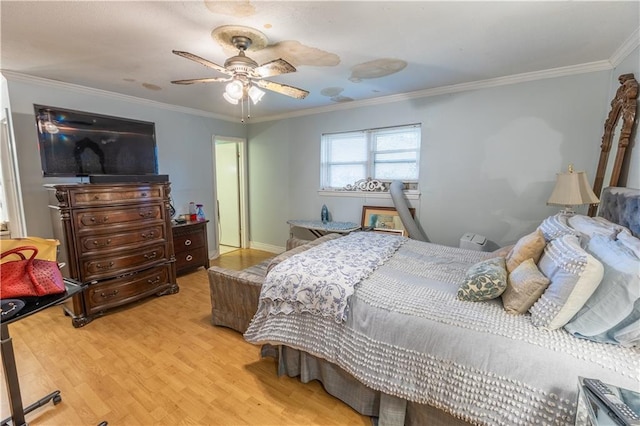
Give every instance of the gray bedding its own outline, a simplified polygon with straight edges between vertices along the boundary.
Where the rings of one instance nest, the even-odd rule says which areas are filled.
[[[529,315],[515,316],[505,313],[499,299],[486,302],[462,302],[455,297],[458,286],[468,267],[488,256],[482,253],[409,240],[393,256],[357,285],[349,301],[346,320],[339,323],[333,318],[302,311],[272,315],[263,309],[258,311],[244,337],[250,343],[283,345],[306,352],[336,365],[373,390],[414,403],[427,404],[443,410],[460,419],[479,424],[573,424],[576,408],[578,376],[597,377],[606,382],[632,389],[639,389],[640,349],[601,344],[575,338],[564,330],[546,331],[532,326]]]

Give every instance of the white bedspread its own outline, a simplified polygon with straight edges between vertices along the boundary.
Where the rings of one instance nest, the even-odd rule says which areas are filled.
[[[370,388],[411,401],[435,406],[471,423],[492,425],[573,424],[576,410],[578,376],[599,378],[606,382],[631,389],[640,390],[640,349],[601,344],[576,338],[563,330],[546,331],[532,326],[529,315],[514,316],[504,313],[500,299],[486,302],[462,302],[455,297],[458,285],[470,265],[484,258],[488,254],[409,240],[384,264],[357,285],[349,303],[350,313],[345,322],[307,312],[269,315],[263,310],[256,315],[244,336],[247,341],[257,344],[281,344],[310,353],[336,364]]]
[[[334,318],[338,323],[344,321],[348,315],[347,306],[348,300],[353,293],[354,286],[386,261],[407,239],[403,237],[394,236],[390,237],[377,233],[356,232],[342,238],[332,240],[294,256],[280,263],[269,272],[262,287],[258,311],[266,315],[285,314],[307,312],[317,315]]]

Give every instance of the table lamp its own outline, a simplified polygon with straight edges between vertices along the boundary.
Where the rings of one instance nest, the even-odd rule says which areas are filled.
[[[547,205],[559,205],[565,207],[560,213],[569,216],[575,215],[574,207],[586,204],[592,204],[599,203],[599,199],[594,193],[589,185],[585,171],[575,172],[571,163],[566,173],[558,173],[556,184],[550,197],[547,202]]]

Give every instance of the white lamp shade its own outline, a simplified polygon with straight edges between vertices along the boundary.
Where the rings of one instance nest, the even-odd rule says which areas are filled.
[[[557,181],[552,193],[547,203],[549,205],[574,206],[598,203],[599,199],[593,192],[589,185],[585,171],[576,172],[557,173]]]

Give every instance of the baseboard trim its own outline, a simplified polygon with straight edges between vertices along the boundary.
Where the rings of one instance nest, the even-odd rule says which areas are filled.
[[[251,249],[255,249],[269,252],[277,254],[281,253],[285,251],[285,247],[282,247],[263,243],[252,241],[250,241],[249,246]]]

